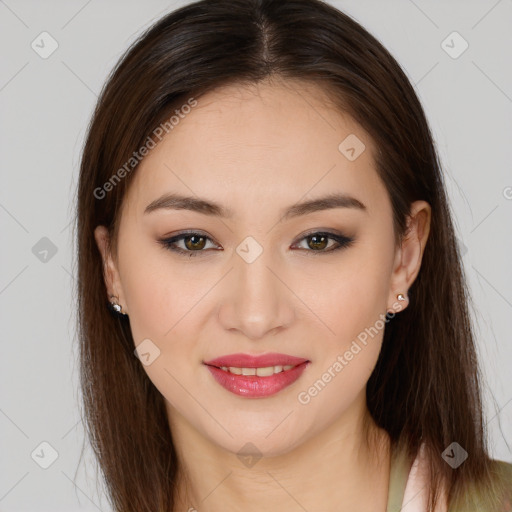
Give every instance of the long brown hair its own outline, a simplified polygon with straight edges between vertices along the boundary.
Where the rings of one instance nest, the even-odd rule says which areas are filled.
[[[432,207],[431,229],[420,272],[409,291],[410,305],[386,325],[380,357],[367,385],[367,404],[374,421],[389,433],[393,447],[406,450],[412,458],[423,442],[429,459],[431,477],[430,506],[435,506],[441,481],[446,483],[451,503],[463,503],[471,488],[480,488],[488,510],[497,510],[498,483],[493,478],[493,462],[487,454],[478,370],[469,307],[469,297],[435,146],[422,106],[401,67],[378,41],[350,17],[320,0],[204,0],[189,4],[165,16],[140,36],[115,67],[103,89],[90,124],[82,156],[77,197],[78,326],[80,349],[80,377],[87,433],[105,479],[109,497],[116,511],[167,512],[174,508],[178,464],[163,400],[134,355],[129,320],[112,314],[108,308],[101,256],[92,234],[97,225],[108,226],[114,255],[120,206],[138,166],[129,159],[149,139],[155,140],[155,129],[173,114],[174,109],[223,85],[256,83],[272,76],[314,82],[328,92],[340,112],[347,112],[370,134],[378,150],[374,163],[390,197],[397,244],[404,234],[409,207],[414,200],[426,200]],[[440,455],[454,440],[470,454],[467,460],[454,471]]]

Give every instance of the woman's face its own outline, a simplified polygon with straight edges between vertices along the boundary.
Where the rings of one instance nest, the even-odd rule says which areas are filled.
[[[265,456],[285,453],[337,422],[349,422],[365,409],[365,386],[380,353],[386,311],[398,311],[396,293],[407,292],[410,275],[400,268],[400,249],[395,249],[391,207],[386,190],[375,171],[370,137],[349,117],[340,115],[315,86],[293,82],[249,87],[229,86],[204,96],[141,162],[124,202],[119,230],[118,250],[108,291],[115,292],[129,317],[135,345],[140,345],[145,372],[166,400],[171,427],[192,432],[236,454],[249,441]],[[209,367],[204,363],[229,354],[261,355],[278,353],[308,361],[273,376],[238,375],[240,366],[247,368],[277,366],[284,361],[275,357],[256,363],[231,361],[233,372]],[[178,209],[153,203],[171,193],[218,205],[193,210],[185,200]],[[346,198],[333,203],[313,203],[313,207],[299,206],[329,195]],[[196,233],[166,244],[162,242],[185,231]],[[99,245],[102,228],[96,230]],[[341,238],[326,237],[325,231]]]

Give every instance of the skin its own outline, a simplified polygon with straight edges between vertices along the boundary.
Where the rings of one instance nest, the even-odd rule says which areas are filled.
[[[104,262],[107,293],[115,295],[129,317],[135,345],[149,337],[161,354],[144,370],[165,399],[170,427],[182,469],[178,501],[175,510],[217,511],[224,509],[252,511],[271,510],[302,511],[385,511],[388,495],[390,455],[388,435],[370,420],[365,397],[366,384],[377,361],[382,341],[382,328],[308,404],[299,403],[298,393],[308,390],[365,329],[375,325],[380,315],[407,307],[408,301],[397,302],[397,293],[407,293],[419,270],[430,227],[430,206],[422,200],[412,204],[407,238],[395,248],[390,199],[374,168],[374,146],[369,136],[353,119],[336,111],[318,86],[305,83],[275,81],[252,86],[228,86],[199,98],[197,106],[142,160],[122,206],[117,253],[110,252],[106,227],[98,226],[94,234]],[[237,396],[217,384],[202,361],[237,352],[255,354],[278,352],[305,358],[312,361],[298,381],[273,396],[253,399]],[[231,220],[184,210],[158,210],[144,215],[144,208],[166,191],[208,198],[235,211]],[[281,210],[301,200],[315,198],[334,191],[350,194],[366,205],[366,212],[348,207],[325,210],[281,221]],[[211,238],[196,257],[174,253],[157,242],[191,228]],[[318,251],[305,234],[315,229],[341,232],[355,238],[352,245],[329,253],[333,240]],[[264,248],[262,254],[250,264],[239,256],[235,248],[250,235]],[[337,147],[349,134],[355,134],[367,148],[352,162]],[[236,455],[249,441],[263,457],[250,467]],[[370,443],[364,433],[364,419],[369,423]],[[183,239],[176,244],[187,251]]]

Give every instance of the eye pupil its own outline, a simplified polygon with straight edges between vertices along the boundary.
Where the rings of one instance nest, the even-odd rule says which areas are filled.
[[[188,249],[203,249],[205,244],[205,237],[193,235],[192,236],[188,236],[185,240],[185,244]],[[192,242],[192,245],[190,246],[189,242],[195,238],[196,242]],[[199,240],[203,242],[201,243],[196,241]]]
[[[312,244],[308,243],[309,247],[316,250],[320,249],[324,249],[326,247],[325,243],[327,242],[328,238],[323,235],[314,235],[307,237],[311,240],[318,240],[319,239],[321,241],[314,241],[312,246]],[[320,243],[320,247],[318,246]]]

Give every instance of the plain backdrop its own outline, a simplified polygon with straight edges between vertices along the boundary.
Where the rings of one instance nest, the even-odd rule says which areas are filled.
[[[110,511],[87,447],[84,463],[77,465],[84,435],[80,417],[73,283],[72,235],[73,204],[83,137],[99,92],[109,72],[128,45],[160,16],[188,2],[153,0],[138,1],[62,0],[46,1],[0,0],[0,135],[1,186],[0,191],[1,256],[0,273],[1,354],[0,361],[0,511]],[[512,0],[474,0],[435,2],[423,0],[348,0],[330,2],[359,21],[388,48],[405,70],[425,108],[438,147],[475,307],[479,352],[486,378],[485,403],[492,456],[512,463],[512,274],[510,266],[512,261]],[[50,50],[59,46],[45,59],[40,54]]]

